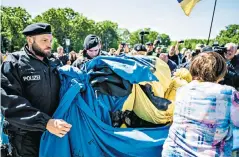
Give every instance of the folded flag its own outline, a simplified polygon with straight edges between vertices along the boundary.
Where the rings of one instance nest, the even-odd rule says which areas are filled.
[[[62,139],[56,136],[47,131],[41,136],[40,152],[39,157],[142,157],[161,156],[164,142],[168,135],[169,126],[149,128],[116,128],[112,126],[110,113],[120,109],[121,110],[125,100],[129,96],[118,96],[102,93],[93,87],[91,82],[91,78],[97,79],[105,74],[106,78],[114,72],[117,77],[128,81],[132,84],[138,84],[141,82],[151,82],[158,81],[157,77],[153,74],[151,68],[154,68],[153,60],[146,58],[126,56],[112,57],[114,56],[99,56],[85,63],[85,72],[70,66],[64,66],[59,69],[59,71],[61,82],[61,88],[60,93],[61,101],[52,118],[63,119],[72,125],[71,130]],[[114,83],[115,87],[123,88],[122,84],[114,82],[109,78],[108,82]],[[103,66],[107,73],[100,71]],[[119,92],[114,90],[113,90],[109,92]]]
[[[200,1],[201,0],[177,0],[178,2],[178,4],[179,2],[184,12],[187,16],[189,16],[193,8],[196,4],[196,3]]]

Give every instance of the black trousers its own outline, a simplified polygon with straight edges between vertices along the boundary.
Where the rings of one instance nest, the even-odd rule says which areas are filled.
[[[41,138],[42,132],[29,132],[23,135],[22,135],[15,133],[11,133],[10,136],[9,141],[10,139],[10,143],[13,149],[12,150],[12,156],[15,157],[38,157],[39,155],[40,140]]]

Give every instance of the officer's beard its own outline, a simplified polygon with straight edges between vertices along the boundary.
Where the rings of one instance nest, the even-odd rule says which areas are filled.
[[[34,41],[32,45],[32,50],[34,51],[35,55],[42,57],[50,57],[51,53],[49,50],[49,52],[45,52],[37,45],[35,41]]]

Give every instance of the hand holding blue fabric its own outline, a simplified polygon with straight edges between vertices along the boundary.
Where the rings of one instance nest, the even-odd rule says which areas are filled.
[[[72,126],[63,120],[61,119],[50,119],[47,124],[46,129],[51,133],[57,136],[62,138],[63,137],[69,132]]]

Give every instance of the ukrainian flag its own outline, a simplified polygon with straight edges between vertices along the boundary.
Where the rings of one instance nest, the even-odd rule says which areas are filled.
[[[193,8],[196,4],[196,3],[200,1],[201,0],[177,0],[178,2],[178,4],[179,2],[184,12],[187,16],[189,16]]]

